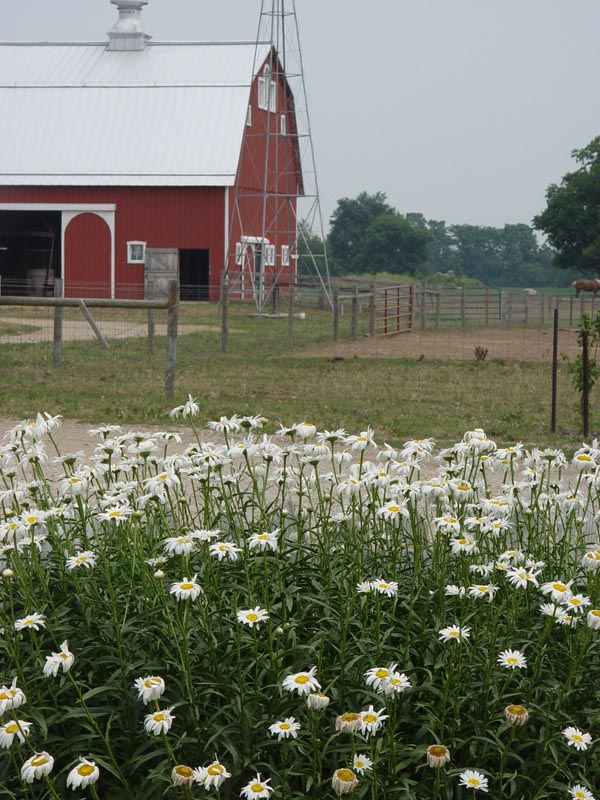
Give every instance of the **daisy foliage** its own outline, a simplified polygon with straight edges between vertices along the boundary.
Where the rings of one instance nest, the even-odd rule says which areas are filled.
[[[230,798],[308,797],[324,800],[333,796],[431,798],[593,798],[600,784],[598,691],[600,632],[600,444],[588,442],[575,460],[558,451],[514,445],[499,447],[478,427],[466,433],[461,441],[439,450],[431,439],[378,444],[376,432],[321,428],[314,419],[292,421],[272,434],[261,414],[227,414],[205,423],[200,397],[189,396],[167,422],[192,427],[191,445],[171,431],[126,431],[110,423],[94,430],[88,454],[56,454],[54,434],[60,419],[44,414],[7,432],[0,442],[0,760],[3,797],[66,797],[72,792],[128,800],[212,794]]]

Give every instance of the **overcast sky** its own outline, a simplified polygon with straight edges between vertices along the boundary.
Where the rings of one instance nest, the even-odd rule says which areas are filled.
[[[454,223],[493,225],[530,221],[543,208],[546,188],[574,166],[570,154],[600,133],[599,79],[600,75],[600,0],[296,0],[306,84],[323,212],[327,221],[340,197],[355,197],[360,191],[383,192],[401,213],[420,211],[427,217]],[[1,18],[0,38],[5,41],[104,41],[118,14],[108,0],[0,0]],[[261,0],[151,0],[143,13],[144,30],[156,40],[255,40]]]

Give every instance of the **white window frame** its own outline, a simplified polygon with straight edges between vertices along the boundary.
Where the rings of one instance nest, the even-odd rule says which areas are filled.
[[[127,264],[144,264],[145,260],[146,242],[144,241],[127,241]],[[139,247],[141,247],[142,254],[141,258],[135,256],[133,251]]]
[[[288,245],[281,245],[281,265],[287,268],[290,264],[290,249]]]
[[[268,244],[264,246],[264,262],[266,266],[275,266],[275,246]]]
[[[271,69],[267,64],[263,71],[263,75],[258,78],[258,106],[260,109],[272,112],[276,112],[277,108],[277,82],[271,79]]]
[[[280,132],[282,136],[288,135],[287,134],[287,118],[285,114],[281,114],[280,119]]]
[[[241,242],[237,242],[236,247],[235,262],[238,266],[243,264],[244,252],[245,246]]]
[[[246,122],[246,126],[249,127],[252,125],[252,107],[249,103],[247,110]]]

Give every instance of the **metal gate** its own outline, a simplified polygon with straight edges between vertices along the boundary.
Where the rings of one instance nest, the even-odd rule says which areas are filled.
[[[388,335],[412,331],[413,325],[414,301],[413,285],[397,285],[375,289],[375,335]]]

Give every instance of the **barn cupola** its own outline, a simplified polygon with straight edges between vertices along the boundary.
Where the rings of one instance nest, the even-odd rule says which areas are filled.
[[[119,18],[109,33],[109,42],[107,48],[112,51],[142,51],[151,37],[143,32],[141,21],[141,9],[147,4],[149,0],[109,0],[112,4],[118,6]]]

